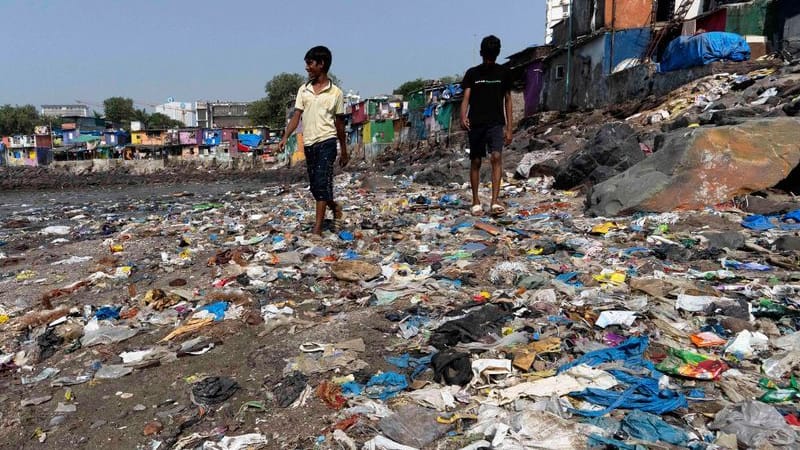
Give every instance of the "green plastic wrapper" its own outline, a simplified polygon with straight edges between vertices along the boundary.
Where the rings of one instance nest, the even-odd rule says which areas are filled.
[[[667,374],[703,380],[713,380],[718,378],[729,367],[722,361],[708,356],[685,350],[670,348],[668,352],[668,356],[660,363],[656,365],[656,369]]]

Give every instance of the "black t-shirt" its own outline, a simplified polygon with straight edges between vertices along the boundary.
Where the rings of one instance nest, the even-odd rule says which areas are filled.
[[[511,83],[508,69],[496,63],[484,63],[467,70],[462,81],[462,89],[471,89],[468,115],[471,126],[482,126],[505,125],[504,102],[504,95],[511,90]]]

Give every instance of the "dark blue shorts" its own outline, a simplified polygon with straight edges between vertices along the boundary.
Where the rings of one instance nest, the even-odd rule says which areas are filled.
[[[306,162],[310,185],[310,190],[315,200],[320,201],[333,201],[333,180],[334,164],[337,154],[337,149],[336,138],[332,138],[327,140],[304,147]]]
[[[498,152],[502,151],[504,142],[503,129],[504,125],[492,125],[488,126],[482,126],[472,127],[468,133],[470,149],[470,159],[476,159],[482,158],[491,152]]]

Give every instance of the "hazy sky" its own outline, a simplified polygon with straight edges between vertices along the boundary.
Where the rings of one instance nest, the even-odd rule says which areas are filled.
[[[544,39],[545,15],[544,0],[411,0],[397,1],[297,0],[281,2],[266,0],[0,0],[1,36],[3,69],[0,78],[0,103],[23,104],[72,103],[76,100],[101,104],[103,99],[114,95],[132,97],[140,106],[165,102],[169,96],[181,101],[205,100],[254,100],[264,95],[264,84],[274,75],[283,71],[304,73],[303,55],[310,46],[327,45],[333,52],[332,72],[342,80],[343,88],[357,90],[364,96],[388,93],[401,82],[419,77],[430,78],[455,74],[478,62],[477,47],[481,37],[493,33],[502,39],[501,59],[530,45],[541,44]]]

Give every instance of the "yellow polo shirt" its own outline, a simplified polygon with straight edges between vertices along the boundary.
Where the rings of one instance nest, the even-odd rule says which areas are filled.
[[[309,146],[328,139],[336,137],[335,116],[344,114],[343,92],[331,82],[319,94],[315,94],[311,82],[307,82],[299,88],[296,98],[295,108],[302,111],[304,145]]]

